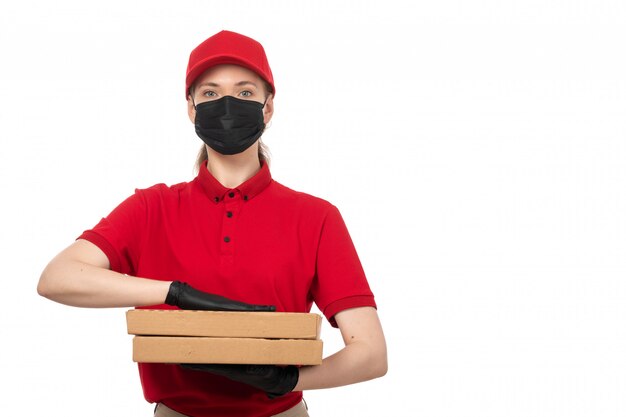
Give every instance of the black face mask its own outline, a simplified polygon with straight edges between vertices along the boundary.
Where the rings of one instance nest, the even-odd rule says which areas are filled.
[[[232,155],[242,152],[251,146],[261,135],[265,127],[263,113],[264,104],[256,101],[239,99],[232,96],[225,96],[216,100],[204,102],[196,105],[195,129],[198,136],[210,147],[217,152],[226,155]]]

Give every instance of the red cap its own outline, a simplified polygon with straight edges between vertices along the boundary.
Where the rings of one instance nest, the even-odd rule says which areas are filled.
[[[236,64],[252,70],[271,85],[273,94],[275,94],[275,89],[273,77],[263,46],[255,40],[246,36],[226,30],[222,31],[210,37],[200,44],[191,52],[187,69],[186,82],[185,97],[187,97],[190,87],[197,78],[208,69],[213,66],[221,64]]]

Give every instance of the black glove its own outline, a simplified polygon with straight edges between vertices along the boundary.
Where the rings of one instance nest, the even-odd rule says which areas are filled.
[[[233,311],[261,312],[262,311],[275,311],[275,306],[271,305],[259,305],[249,304],[229,299],[225,297],[200,291],[183,282],[178,281],[174,281],[170,286],[167,296],[165,300],[165,304],[176,306],[182,309],[191,310]]]
[[[295,366],[291,365],[283,367],[272,365],[244,365],[222,364],[180,364],[181,367],[192,370],[208,372],[225,377],[238,382],[244,383],[264,391],[270,399],[283,395],[292,391],[298,382],[299,374],[299,368]]]

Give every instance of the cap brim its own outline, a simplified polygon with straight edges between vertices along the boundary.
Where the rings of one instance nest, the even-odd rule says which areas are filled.
[[[227,55],[218,56],[210,57],[196,64],[188,73],[186,79],[186,99],[189,94],[189,89],[195,80],[206,71],[214,66],[222,64],[232,64],[244,67],[254,72],[271,86],[271,83],[264,78],[259,68],[247,61],[238,57]]]

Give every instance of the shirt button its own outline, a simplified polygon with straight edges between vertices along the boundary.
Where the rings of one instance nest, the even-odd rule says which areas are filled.
[[[230,218],[231,216],[232,218],[233,214],[231,211],[227,211],[226,214],[226,216]]]
[[[246,201],[248,200],[248,196],[246,194],[244,197],[245,202]]]
[[[235,194],[234,192],[231,192],[227,195],[230,195],[228,196],[232,198],[236,195]]]
[[[226,243],[230,242],[230,237],[226,236],[225,238],[224,236],[224,240]]]
[[[217,202],[219,201],[219,197],[215,196],[217,197],[214,197],[214,201]]]

